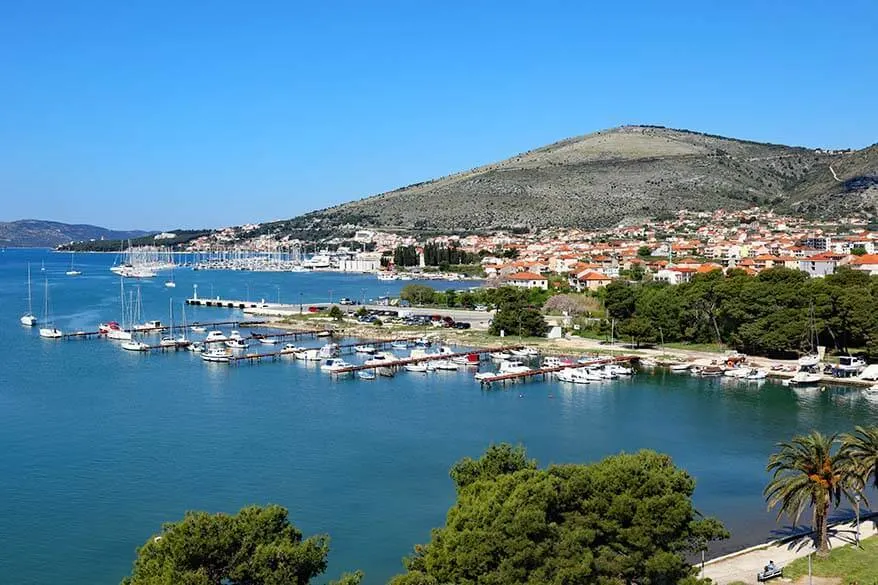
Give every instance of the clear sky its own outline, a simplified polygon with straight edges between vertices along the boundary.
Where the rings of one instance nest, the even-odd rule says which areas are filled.
[[[4,2],[0,24],[0,220],[33,218],[92,223],[114,228],[208,227],[284,218],[499,159],[557,140],[627,123],[661,124],[744,138],[808,146],[861,147],[878,141],[878,3],[874,0],[816,1],[794,0],[660,2],[351,0],[345,1],[29,0]]]

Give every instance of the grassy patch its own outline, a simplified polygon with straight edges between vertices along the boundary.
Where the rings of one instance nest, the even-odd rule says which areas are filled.
[[[836,577],[841,578],[844,585],[878,585],[878,538],[870,538],[861,541],[862,550],[851,546],[847,546],[833,550],[827,558],[818,558],[815,554],[812,558],[812,575],[823,577]],[[808,558],[801,558],[791,563],[784,568],[784,576],[795,579],[808,574]]]
[[[700,343],[702,344],[678,342],[676,343],[666,343],[665,348],[684,350],[718,353],[725,353],[729,351],[729,347],[714,343]]]

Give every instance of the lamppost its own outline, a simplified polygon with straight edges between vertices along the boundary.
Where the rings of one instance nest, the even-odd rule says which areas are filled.
[[[281,295],[280,291],[281,289],[280,285],[276,285],[277,293],[277,304],[280,305],[281,303]]]
[[[303,303],[302,298],[303,294],[300,290],[299,294],[300,302],[300,316],[303,312]]]
[[[328,290],[329,294],[329,304],[332,305],[332,293],[333,293],[332,289],[330,289]]]
[[[856,526],[855,541],[858,548],[860,547],[860,506],[861,496],[858,492],[855,496],[856,518]]]

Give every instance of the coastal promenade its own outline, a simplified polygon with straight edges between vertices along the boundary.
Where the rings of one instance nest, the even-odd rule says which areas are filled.
[[[711,579],[718,585],[727,585],[734,582],[741,582],[757,585],[756,575],[771,561],[782,567],[799,558],[805,557],[814,552],[813,541],[809,533],[800,533],[762,545],[759,545],[707,561],[704,566],[703,576]],[[856,525],[854,520],[833,524],[830,528],[830,545],[833,549],[854,544],[856,540]],[[860,540],[878,535],[878,514],[860,520]]]

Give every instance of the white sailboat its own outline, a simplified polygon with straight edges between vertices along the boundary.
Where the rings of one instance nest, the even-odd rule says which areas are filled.
[[[28,309],[26,313],[20,317],[20,321],[22,325],[30,327],[36,326],[38,321],[37,317],[33,314],[32,299],[31,271],[30,267],[30,263],[28,263],[27,273],[28,277],[27,281],[28,291]]]
[[[39,333],[40,337],[50,339],[56,339],[60,338],[64,335],[59,329],[55,327],[54,322],[51,316],[49,298],[49,293],[48,280],[46,277],[45,284],[44,313],[43,314],[44,327],[39,329]]]
[[[74,252],[71,252],[71,261],[69,270],[66,273],[67,276],[78,276],[82,274],[81,271],[76,270],[74,266]]]
[[[122,327],[107,326],[106,338],[119,341],[132,341],[132,335],[129,330],[133,325],[133,321],[126,312],[124,292],[124,279],[120,277],[120,305],[121,319]]]
[[[186,344],[187,340],[184,334],[176,336],[174,334],[174,322],[173,299],[169,299],[169,316],[170,322],[168,335],[162,337],[159,344],[166,347],[174,347],[174,346]],[[185,331],[185,324],[180,330]]]
[[[176,287],[176,283],[174,279],[174,270],[172,267],[171,270],[169,278],[164,284],[165,287],[170,288],[174,288]]]

